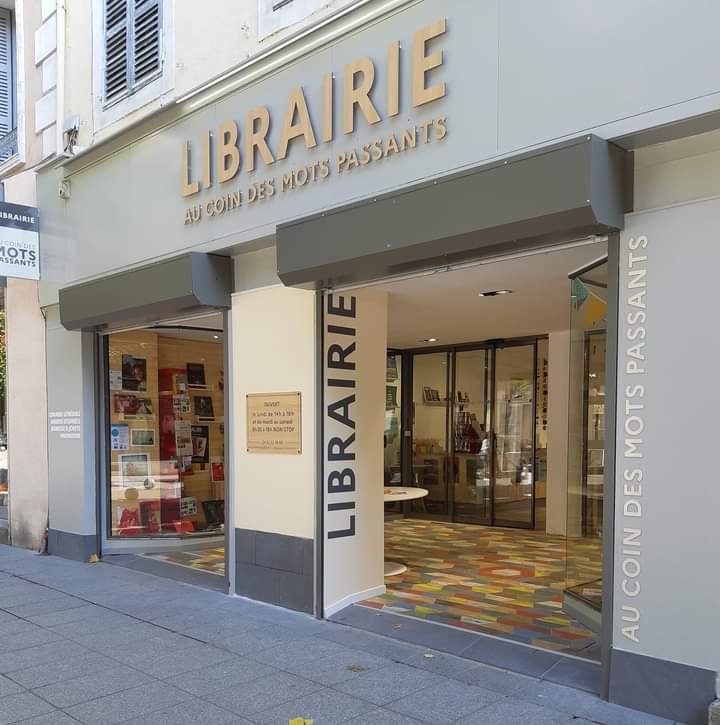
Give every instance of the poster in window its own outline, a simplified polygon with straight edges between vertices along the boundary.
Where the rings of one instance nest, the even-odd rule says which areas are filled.
[[[225,478],[224,471],[224,463],[222,459],[218,459],[211,462],[211,480],[214,482],[223,482]]]
[[[152,418],[153,411],[151,399],[130,394],[115,393],[113,397],[113,409],[114,413],[121,414],[128,418]]]
[[[179,420],[175,422],[175,438],[176,454],[179,459],[186,456],[192,456],[193,452],[192,435],[192,425],[188,422]]]
[[[211,396],[196,396],[194,399],[194,412],[196,417],[202,419],[214,419],[213,401]]]
[[[129,449],[129,426],[126,424],[116,424],[111,426],[110,430],[111,450],[114,451],[124,451]]]
[[[207,464],[209,461],[209,426],[191,426],[192,446],[192,462],[195,464]]]
[[[206,387],[206,381],[204,364],[200,363],[186,363],[187,375],[187,383],[189,388],[202,388]]]
[[[133,391],[147,391],[147,364],[145,359],[126,354],[122,354],[122,386],[124,390]]]

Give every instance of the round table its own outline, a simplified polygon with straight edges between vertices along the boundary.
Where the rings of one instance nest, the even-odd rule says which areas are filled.
[[[417,487],[384,487],[384,503],[390,502],[407,501],[422,498],[428,495],[429,490]],[[407,567],[404,563],[389,561],[384,562],[384,577],[397,576],[407,571]]]

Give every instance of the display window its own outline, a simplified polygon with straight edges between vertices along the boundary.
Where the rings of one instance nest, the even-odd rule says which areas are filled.
[[[106,337],[106,355],[108,420],[107,441],[109,449],[108,534],[118,538],[185,537],[218,534],[224,530],[225,449],[223,330],[177,326],[113,333]]]

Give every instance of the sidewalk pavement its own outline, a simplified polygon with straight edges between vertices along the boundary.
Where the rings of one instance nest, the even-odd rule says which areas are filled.
[[[83,564],[0,545],[0,725],[21,722],[27,725],[116,724],[182,725],[187,723],[286,724],[291,718],[304,717],[319,725],[341,723],[376,725],[405,725],[453,723],[548,725],[558,723],[622,725],[658,724],[670,722],[610,704],[589,694],[313,618],[109,564]]]

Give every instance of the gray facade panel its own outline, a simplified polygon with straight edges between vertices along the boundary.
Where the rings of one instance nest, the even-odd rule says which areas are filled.
[[[382,277],[438,264],[453,263],[528,246],[555,238],[601,234],[623,227],[624,151],[594,136],[585,136],[565,143],[394,193],[348,206],[277,228],[278,274],[285,284],[320,288]]]
[[[51,528],[48,532],[48,553],[54,555],[69,559],[87,562],[91,555],[98,553],[97,548],[97,537],[94,535],[86,535],[56,530]]]
[[[241,529],[235,530],[236,565],[236,591],[238,595],[308,613],[313,613],[315,584],[312,566],[308,567],[308,562],[312,563],[314,544],[313,540],[278,534]]]
[[[229,308],[233,274],[232,260],[227,257],[197,253],[190,253],[180,257],[63,289],[59,293],[61,323],[66,329],[75,330],[115,324],[139,324],[205,307]]]
[[[716,673],[708,670],[615,649],[612,653],[612,666],[610,672],[610,689],[609,698],[611,702],[658,715],[667,719],[691,725],[705,725],[708,721],[708,707],[715,699]]]

